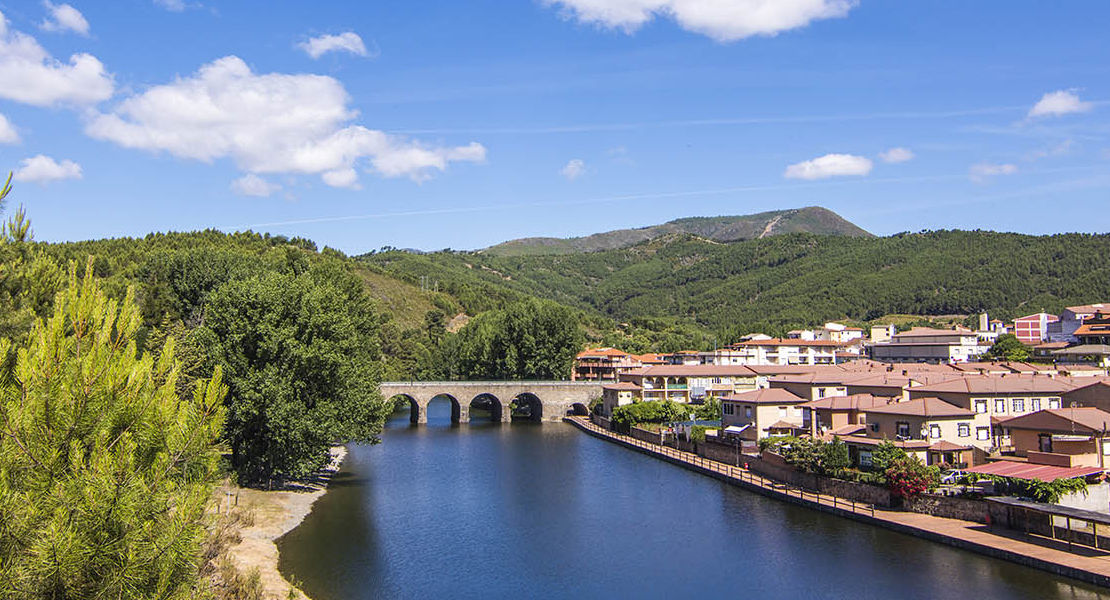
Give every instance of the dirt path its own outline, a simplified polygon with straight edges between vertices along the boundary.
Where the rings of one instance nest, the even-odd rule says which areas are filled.
[[[256,568],[259,573],[265,597],[282,600],[293,597],[303,599],[308,598],[282,577],[278,569],[279,556],[275,541],[302,522],[309,513],[314,502],[325,493],[327,481],[338,469],[346,455],[346,447],[336,447],[331,449],[332,461],[323,474],[313,484],[305,484],[299,489],[291,491],[264,491],[237,487],[239,506],[251,512],[253,516],[253,524],[240,530],[241,541],[228,550],[229,556],[241,573],[247,574]]]
[[[782,218],[782,215],[774,217],[771,221],[770,220],[767,224],[764,229],[758,237],[760,240],[770,235],[773,229],[779,222]]]

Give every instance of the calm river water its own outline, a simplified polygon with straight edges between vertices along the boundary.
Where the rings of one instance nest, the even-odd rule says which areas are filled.
[[[438,400],[430,405],[428,426],[410,427],[407,410],[391,418],[380,446],[351,446],[348,460],[306,521],[280,541],[282,573],[298,581],[313,600],[464,599],[672,599],[688,597],[720,598],[945,599],[1064,599],[1110,598],[1110,593],[1034,570],[764,498],[591,437],[563,423],[450,425],[450,404]]]

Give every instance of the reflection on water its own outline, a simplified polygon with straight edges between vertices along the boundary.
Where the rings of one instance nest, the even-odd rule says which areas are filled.
[[[410,427],[406,411],[391,418],[380,446],[352,446],[347,463],[304,523],[280,541],[282,572],[298,581],[314,600],[441,598],[468,599],[550,599],[673,598],[700,595],[734,598],[932,599],[936,598],[1075,599],[1110,598],[1097,589],[1037,571],[761,497],[584,435],[566,424],[490,423],[475,419],[470,425],[450,425],[450,403],[438,400],[430,405],[428,426]]]

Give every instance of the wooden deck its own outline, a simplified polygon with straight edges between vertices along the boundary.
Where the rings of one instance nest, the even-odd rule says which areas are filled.
[[[567,417],[566,420],[587,433],[767,496],[971,551],[1036,568],[1110,589],[1110,552],[1075,546],[1069,549],[1067,543],[1026,535],[1022,532],[965,521],[883,508],[813,492],[761,477],[745,469],[705,458],[695,454],[649,443],[599,427],[584,417]]]

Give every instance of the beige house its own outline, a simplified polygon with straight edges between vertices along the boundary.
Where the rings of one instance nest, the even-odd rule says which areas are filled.
[[[893,399],[869,394],[856,394],[848,396],[830,396],[800,404],[803,409],[809,409],[811,416],[811,435],[817,436],[826,434],[845,435],[862,432],[866,425],[866,411],[889,404]]]
[[[628,405],[640,400],[642,396],[642,388],[634,383],[628,382],[620,382],[602,386],[602,408],[601,412],[602,416],[611,417],[614,409],[620,406]]]
[[[975,358],[989,350],[989,346],[981,345],[976,332],[968,330],[948,330],[925,328],[914,328],[909,331],[894,335],[890,341],[870,345],[870,357],[876,360],[891,362],[916,362],[945,363],[966,362]]]
[[[940,383],[915,386],[907,388],[908,397],[912,400],[927,397],[939,398],[951,404],[1000,420],[1048,409],[1061,408],[1063,396],[1079,387],[1066,378],[1037,375],[1013,375],[1000,376],[972,375]]]
[[[809,410],[801,407],[807,400],[782,389],[766,388],[722,397],[722,426],[726,433],[730,433],[730,429],[744,439],[759,439],[770,435],[809,430]]]
[[[961,446],[973,446],[986,450],[992,446],[991,424],[988,416],[949,403],[937,398],[929,397],[877,406],[865,411],[868,437],[903,441],[922,440],[934,444],[944,441]]]
[[[1110,413],[1093,407],[1079,407],[1075,408],[1049,409],[1009,419],[1000,424],[1008,431],[1015,455],[1026,458],[1032,463],[1066,467],[1097,467],[1105,469],[1110,465],[1110,441],[1107,437],[1107,429],[1110,425]]]

